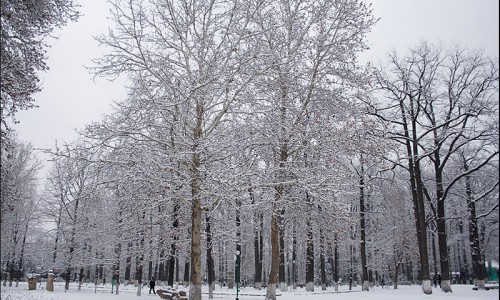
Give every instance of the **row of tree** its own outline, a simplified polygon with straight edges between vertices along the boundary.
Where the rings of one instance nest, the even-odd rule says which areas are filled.
[[[316,283],[337,285],[340,280],[362,282],[365,291],[374,280],[397,283],[403,273],[406,280],[421,283],[424,293],[431,294],[431,272],[443,275],[442,290],[451,291],[450,272],[459,269],[463,274],[472,273],[479,287],[484,287],[484,258],[498,258],[498,62],[480,53],[456,47],[444,48],[423,41],[401,57],[391,52],[385,66],[361,68],[356,56],[366,48],[364,37],[375,23],[370,7],[355,0],[323,1],[117,1],[112,1],[113,28],[98,40],[111,50],[96,62],[95,74],[114,77],[125,73],[129,79],[129,96],[115,106],[114,113],[80,131],[79,141],[53,149],[53,165],[43,194],[18,195],[27,192],[25,181],[35,176],[20,178],[15,172],[28,172],[30,163],[18,168],[16,152],[27,147],[13,140],[2,151],[2,263],[4,270],[40,268],[65,269],[67,289],[71,278],[98,280],[112,275],[119,280],[135,280],[140,288],[143,277],[155,277],[171,286],[182,280],[190,285],[190,299],[201,299],[201,283],[209,283],[211,296],[217,281],[231,286],[234,282],[234,255],[238,250],[242,257],[241,278],[259,288],[266,286],[266,299],[276,299],[276,291],[302,282],[310,292]],[[34,224],[36,215],[54,223],[49,229]]]

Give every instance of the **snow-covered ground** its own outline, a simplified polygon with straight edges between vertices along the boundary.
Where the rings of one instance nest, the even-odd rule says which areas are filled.
[[[341,286],[338,293],[330,288],[323,292],[320,287],[314,292],[307,292],[303,289],[298,289],[293,291],[277,292],[279,300],[348,300],[361,299],[384,300],[416,300],[423,299],[430,300],[434,299],[459,300],[499,300],[499,289],[494,289],[487,291],[473,291],[471,285],[452,285],[453,293],[442,293],[439,288],[435,288],[432,295],[423,295],[420,286],[401,286],[397,289],[374,287],[368,292],[362,292],[359,286],[349,291],[347,286]],[[54,292],[45,291],[45,284],[38,284],[36,290],[28,290],[27,282],[21,282],[18,287],[12,286],[1,286],[1,300],[118,300],[161,299],[158,295],[148,294],[149,288],[143,287],[141,296],[136,296],[137,288],[130,286],[120,286],[119,295],[111,294],[111,284],[100,285],[96,288],[93,284],[83,285],[81,291],[77,291],[77,284],[71,283],[69,291],[65,292],[63,282],[56,282]],[[264,299],[265,290],[258,291],[250,287],[240,289],[239,300],[260,300]],[[236,289],[216,288],[213,299],[227,300],[236,298]],[[204,286],[202,300],[209,299],[208,290]],[[188,288],[179,287],[179,290],[188,290]],[[162,289],[161,285],[156,289]]]

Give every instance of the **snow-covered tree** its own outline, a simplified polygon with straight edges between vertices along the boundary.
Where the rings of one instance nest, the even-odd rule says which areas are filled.
[[[307,182],[307,175],[302,178],[299,169],[303,169],[303,148],[310,147],[315,137],[319,142],[325,142],[315,135],[317,127],[312,124],[325,120],[329,125],[327,117],[321,118],[321,110],[325,109],[330,116],[337,114],[348,96],[345,88],[357,82],[356,55],[365,48],[364,37],[374,23],[370,8],[360,1],[270,1],[262,3],[255,17],[258,31],[263,33],[258,37],[260,48],[258,58],[266,68],[255,84],[261,102],[254,105],[254,111],[261,112],[255,117],[262,123],[258,131],[265,146],[270,150],[268,167],[272,176],[269,181],[274,185],[274,194],[271,229],[272,260],[268,280],[266,299],[275,299],[276,280],[280,280],[280,287],[286,287],[283,276],[276,277],[283,272],[283,250],[279,248],[283,243],[283,219],[288,201],[285,196],[292,183]],[[304,186],[302,196],[305,202],[313,192],[311,187]],[[311,134],[306,133],[308,129],[312,130]],[[314,283],[308,282],[309,287]]]
[[[10,117],[15,119],[15,115],[18,111],[35,107],[33,95],[41,89],[39,77],[39,72],[43,72],[49,69],[46,63],[46,50],[48,46],[47,41],[54,29],[64,27],[68,21],[73,21],[78,18],[77,7],[72,0],[51,0],[29,1],[6,0],[1,2],[1,38],[0,42],[1,48],[1,77],[0,92],[1,103],[0,108],[1,130],[1,143],[7,142],[6,134],[9,129],[7,121]]]
[[[103,189],[101,176],[97,165],[93,164],[90,152],[78,142],[72,145],[66,145],[62,148],[57,148],[53,155],[53,163],[47,183],[47,192],[46,207],[47,215],[53,217],[55,237],[52,260],[52,269],[64,269],[66,284],[64,289],[69,289],[69,283],[73,274],[77,274],[77,269],[83,274],[82,268],[88,268],[92,265],[101,265],[104,253],[110,251],[108,243],[103,242],[98,238],[103,236],[99,234],[107,225],[105,217],[109,211],[106,201],[107,197]],[[101,208],[96,211],[96,207]]]
[[[204,2],[172,1],[128,2],[114,1],[112,10],[115,27],[110,30],[108,36],[99,37],[100,42],[109,47],[110,52],[97,62],[99,74],[113,76],[126,72],[134,83],[134,89],[142,91],[131,95],[137,105],[135,109],[143,112],[134,117],[149,116],[151,122],[135,123],[139,127],[118,129],[121,135],[127,135],[137,139],[145,139],[160,146],[170,148],[175,155],[175,162],[156,160],[164,167],[175,171],[190,188],[191,195],[179,197],[192,208],[191,228],[190,299],[201,299],[201,229],[205,158],[210,156],[205,146],[219,138],[218,128],[228,114],[236,111],[249,75],[248,65],[252,57],[247,45],[252,36],[248,28],[250,16],[255,12],[256,3],[223,1]]]
[[[14,135],[10,135],[10,139],[8,143],[2,144],[1,155],[1,187],[0,191],[1,215],[1,267],[2,271],[10,274],[11,285],[14,278],[18,280],[22,277],[26,269],[25,263],[26,259],[25,254],[26,244],[31,232],[39,219],[38,211],[40,199],[37,188],[38,184],[37,174],[41,167],[40,163],[35,156],[34,151],[31,145],[20,142]]]
[[[388,69],[381,68],[376,71],[377,86],[384,93],[373,96],[378,99],[371,103],[372,113],[388,124],[390,138],[399,142],[406,147],[406,159],[414,196],[415,217],[420,247],[420,260],[424,293],[432,293],[430,285],[425,204],[423,198],[427,199],[436,221],[443,292],[451,292],[445,210],[446,197],[465,173],[461,174],[454,178],[444,178],[448,168],[447,163],[469,144],[491,137],[492,113],[498,112],[498,105],[495,100],[498,96],[498,63],[478,53],[471,53],[457,47],[446,52],[439,47],[423,42],[408,51],[407,55],[400,57],[395,53],[390,54]],[[498,149],[492,147],[484,162],[498,156]],[[429,184],[433,185],[435,192],[431,192]],[[400,159],[393,159],[400,166]]]

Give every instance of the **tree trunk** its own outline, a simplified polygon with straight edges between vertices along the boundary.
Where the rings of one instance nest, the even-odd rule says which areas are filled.
[[[143,265],[143,256],[141,255],[137,257],[136,258],[136,270],[135,279],[137,283],[137,296],[141,296],[142,286]]]
[[[308,222],[308,230],[307,235],[308,237],[306,243],[306,291],[314,291],[314,244],[312,238],[312,229],[310,225],[310,222]]]
[[[335,290],[337,293],[338,289],[339,274],[338,270],[339,264],[338,243],[338,238],[336,233],[335,232],[334,239],[334,280]]]
[[[74,251],[74,248],[72,247],[70,247],[69,260],[68,266],[66,269],[65,274],[65,290],[69,290],[69,286],[71,273],[72,270],[71,265],[71,258]]]
[[[437,277],[438,271],[437,264],[438,258],[437,260],[435,237],[433,233],[433,231],[430,232],[430,233],[432,244],[433,263],[434,275],[433,275],[436,279]]]
[[[160,260],[158,274],[158,279],[160,282],[164,282],[166,281],[165,274],[165,267],[164,256],[165,251],[163,248],[160,252],[159,262]]]
[[[279,208],[282,206],[284,187],[281,183],[275,187],[275,198],[273,202],[271,224],[271,266],[268,278],[268,283],[266,291],[266,300],[276,300],[276,283],[280,266],[280,225],[282,209]],[[279,167],[280,175],[278,179],[282,181],[285,177],[284,174],[285,164],[288,158],[288,150],[286,142],[283,142],[280,148]],[[281,113],[281,121],[284,125],[284,117],[285,109],[283,103]],[[285,138],[284,128],[282,127],[281,137]],[[283,95],[282,100],[284,102],[286,97]]]
[[[84,268],[82,267],[80,268],[79,277],[78,289],[80,292],[81,288],[83,282],[84,272]]]
[[[467,280],[469,276],[469,268],[466,250],[465,241],[466,240],[462,239],[460,244],[462,252],[461,256],[462,256],[463,261],[461,273],[462,284],[467,284]],[[463,221],[459,221],[459,229],[461,236],[464,232],[463,231]]]
[[[171,248],[170,253],[168,264],[167,285],[174,288],[174,278],[178,281],[178,276],[174,277],[174,273],[176,269],[176,243],[178,239],[179,217],[179,213],[180,207],[177,199],[174,204],[173,217],[173,222],[172,226],[174,234],[173,237],[173,241],[170,248]]]
[[[284,227],[283,222],[285,211],[283,208],[280,213],[279,222],[279,228],[280,226],[279,234],[280,254],[280,258],[279,277],[278,275],[280,290],[283,291],[287,291],[287,286],[285,276],[285,244],[284,239],[285,231]]]
[[[408,168],[410,175],[410,182],[412,190],[412,194],[417,235],[418,238],[420,265],[422,276],[422,289],[425,294],[432,294],[432,287],[430,281],[426,231],[425,214],[425,208],[423,198],[422,182],[421,177],[418,150],[418,144],[415,113],[413,110],[413,99],[410,97],[411,102],[410,117],[412,128],[412,135],[410,135],[406,112],[403,104],[403,100],[400,101],[402,123],[406,140],[406,144],[408,159]]]
[[[69,251],[68,264],[66,270],[66,275],[65,290],[69,290],[69,284],[72,268],[73,259],[75,242],[76,238],[76,227],[78,223],[78,217],[79,201],[80,203],[78,196],[75,202],[75,206],[73,212],[73,221],[71,230],[70,243]]]
[[[25,250],[26,240],[27,235],[29,226],[29,221],[27,221],[25,226],[25,230],[24,230],[22,242],[20,255],[18,265],[18,269],[19,271],[16,277],[17,279],[16,284],[16,288],[18,285],[20,275],[21,276],[20,272],[24,269],[24,254]]]
[[[264,251],[264,234],[263,236],[264,230],[264,215],[261,211],[259,214],[259,228],[260,226],[259,233],[259,268],[260,272],[261,282],[266,282],[266,277],[265,279],[266,272],[265,274],[263,265],[264,261],[263,257]]]
[[[255,269],[254,280],[254,288],[260,290],[262,285],[262,253],[261,249],[262,245],[259,241],[259,235],[262,237],[262,231],[259,233],[259,229],[263,226],[261,218],[261,213],[256,211],[254,214],[254,265]],[[249,189],[250,196],[252,200],[252,206],[255,202],[253,193],[251,189]]]
[[[118,262],[116,272],[116,290],[115,294],[118,295],[119,295],[120,278],[120,270],[119,266],[120,266]]]
[[[293,289],[297,288],[296,287],[297,281],[297,239],[296,224],[294,220],[294,225],[292,239],[292,281]]]
[[[172,243],[171,246],[171,251],[169,261],[168,259],[167,285],[171,287],[174,287],[174,280],[175,276],[174,272],[176,269],[176,259],[175,255],[176,249],[175,243]]]
[[[320,229],[320,274],[321,284],[322,290],[326,290],[326,273],[325,254],[324,256],[325,251],[325,247],[324,242],[325,244],[324,238],[323,231],[324,230]]]
[[[125,285],[127,285],[129,280],[131,279],[131,258],[129,255],[126,259],[125,273],[124,277],[125,281]],[[130,245],[129,246],[130,248]]]
[[[242,245],[241,236],[241,220],[240,216],[241,212],[241,202],[238,198],[236,201],[236,216],[235,220],[236,230],[236,255],[240,255],[241,258],[241,243]],[[239,283],[240,277],[238,272],[239,271],[235,269],[234,276],[234,280],[238,288],[240,281]]]
[[[418,159],[414,162],[415,170],[415,178],[417,190],[418,213],[419,223],[419,228],[418,233],[420,237],[419,244],[420,242],[420,266],[422,277],[422,289],[425,294],[432,294],[432,288],[430,279],[429,268],[429,261],[427,241],[427,231],[425,217],[426,217],[422,185],[421,171],[420,166]],[[418,147],[415,142],[413,146],[413,152],[415,156],[418,157]],[[416,128],[413,129],[414,137],[413,137],[416,142]]]
[[[96,263],[94,270],[94,287],[95,293],[97,293],[98,277],[98,266]],[[96,254],[96,259],[97,257],[97,252]],[[139,291],[138,292],[139,294]]]
[[[349,248],[349,290],[352,290],[353,282],[353,257],[354,259],[353,250],[353,245],[350,245]]]
[[[466,176],[465,179],[467,202],[468,207],[469,227],[469,239],[471,247],[471,257],[472,267],[474,279],[474,284],[480,289],[485,290],[485,271],[484,262],[482,259],[480,241],[477,218],[476,213],[475,202],[473,198],[470,179],[470,176]],[[465,163],[465,172],[468,168]]]
[[[361,256],[362,276],[362,291],[369,291],[368,271],[367,267],[366,246],[365,221],[365,207],[364,200],[365,202],[364,191],[364,171],[363,158],[361,155],[360,161],[361,159],[360,171],[359,175],[360,193],[359,204],[360,202],[360,231],[361,239],[360,252]]]
[[[276,284],[279,268],[280,260],[279,237],[279,220],[278,222],[279,215],[279,211],[277,208],[279,199],[281,196],[281,191],[278,189],[275,194],[275,200],[273,204],[273,212],[271,220],[271,267],[268,278],[268,283],[266,291],[266,300],[276,300]]]
[[[221,289],[224,285],[224,275],[226,274],[224,268],[224,261],[223,256],[224,258],[224,252],[222,244],[220,238],[219,241],[218,245],[219,253],[219,285]]]
[[[312,220],[312,216],[307,216],[307,229],[306,252],[306,291],[314,291],[314,246],[313,237]],[[306,191],[306,202],[310,208],[311,204],[312,206],[309,194]]]
[[[275,197],[273,202],[271,224],[271,266],[268,278],[268,284],[266,292],[266,300],[276,300],[276,282],[278,279],[278,273],[280,270],[280,256],[281,252],[280,247],[280,235],[283,207],[283,199],[282,199],[285,187],[281,183],[275,186]],[[285,124],[287,124],[286,120],[288,91],[286,85],[281,85],[280,88],[281,96],[280,94],[279,117],[279,122],[281,125],[279,129],[279,134],[278,171],[276,180],[280,182],[284,181],[286,177],[286,172],[285,167],[288,160],[288,137]]]
[[[192,214],[192,228],[191,233],[192,237],[191,246],[191,266],[189,300],[201,300],[201,240],[201,210],[200,187],[198,182],[199,178],[193,184],[193,191]]]
[[[153,277],[153,263],[150,259],[148,262],[148,278],[150,281]]]
[[[183,285],[186,286],[188,285],[190,277],[189,274],[190,268],[190,264],[188,259],[186,257],[185,261],[184,274],[183,281]]]
[[[58,244],[60,232],[60,228],[62,215],[63,206],[62,203],[59,207],[58,215],[56,225],[56,234],[55,238],[53,255],[52,260],[53,265],[55,266],[56,262],[58,248]],[[61,200],[63,204],[63,202],[62,197],[61,195]]]
[[[412,271],[411,264],[412,262],[407,257],[405,265],[406,267],[406,280],[411,283],[413,284]],[[404,267],[403,270],[404,272]]]
[[[176,256],[174,260],[175,262],[175,280],[176,284],[175,288],[177,288],[178,284],[179,280],[180,282],[179,272],[180,274],[179,258],[177,257]]]
[[[435,139],[434,162],[437,205],[437,227],[439,251],[441,274],[442,275],[441,290],[445,292],[451,292],[449,260],[446,229],[445,208],[444,190],[442,180],[442,172],[440,156],[436,133],[434,130]]]
[[[168,287],[168,282],[170,281],[169,278],[169,272],[170,262],[170,258],[168,258],[165,263],[165,264],[164,268],[165,267],[164,271],[165,277],[165,281],[166,281],[165,283]],[[173,263],[174,265],[175,267],[175,259]]]
[[[196,107],[196,123],[193,130],[193,139],[194,143],[192,149],[192,165],[190,169],[191,177],[191,192],[192,200],[191,207],[192,211],[191,220],[191,267],[189,300],[201,300],[201,290],[202,268],[201,259],[201,216],[202,212],[201,205],[201,194],[202,190],[201,186],[202,182],[201,178],[200,169],[202,165],[201,158],[201,153],[199,148],[199,144],[202,138],[203,130],[203,121],[204,107],[202,101],[197,100]]]
[[[116,287],[116,295],[120,294],[119,293],[118,288],[119,290],[120,280],[120,266],[122,247],[121,241],[123,236],[123,231],[122,225],[123,221],[122,216],[122,210],[119,210],[118,214],[119,216],[118,220],[117,233],[117,237],[119,241],[116,245],[115,247],[116,263],[115,261],[116,268],[114,274],[111,275],[117,278],[115,283]],[[82,281],[83,280],[83,276],[84,268],[81,269],[80,277],[80,281]]]
[[[399,273],[398,275],[399,269],[399,264],[396,260],[395,266],[394,277],[394,282],[393,289],[398,289],[398,279]]]
[[[215,285],[215,269],[213,256],[212,251],[213,248],[212,241],[211,224],[210,211],[207,211],[206,216],[206,224],[207,246],[207,273],[209,292],[209,299],[213,299],[213,293]]]

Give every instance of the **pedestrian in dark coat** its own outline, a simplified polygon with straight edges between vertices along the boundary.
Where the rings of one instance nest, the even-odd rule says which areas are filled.
[[[156,279],[152,278],[149,283],[150,291],[149,289],[149,294],[151,294],[151,290],[153,290],[153,293],[156,294],[155,289],[155,280]]]
[[[441,276],[439,273],[437,278],[438,282],[440,288],[441,286]]]

